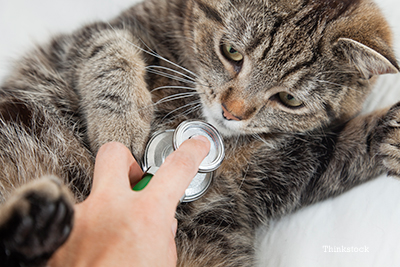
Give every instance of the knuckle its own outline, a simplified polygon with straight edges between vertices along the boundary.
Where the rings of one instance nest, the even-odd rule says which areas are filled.
[[[99,154],[101,151],[102,153],[119,154],[129,152],[128,148],[123,144],[118,142],[110,142],[101,146],[99,150]]]

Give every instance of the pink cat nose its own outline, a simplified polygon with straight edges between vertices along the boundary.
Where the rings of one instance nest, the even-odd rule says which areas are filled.
[[[223,113],[223,117],[228,120],[233,120],[238,121],[242,120],[238,117],[237,117],[228,111],[226,107],[225,108],[225,104],[220,105],[222,106]]]

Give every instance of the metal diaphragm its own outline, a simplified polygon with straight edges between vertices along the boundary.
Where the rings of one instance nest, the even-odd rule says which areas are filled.
[[[200,135],[207,137],[211,145],[210,150],[208,154],[202,162],[199,167],[199,172],[211,172],[217,169],[221,164],[224,158],[224,147],[222,138],[216,128],[209,124],[205,122],[199,121],[184,121],[178,126],[174,132],[173,141],[174,149],[176,149],[186,140],[192,137]]]
[[[185,121],[178,126],[176,130],[172,130],[160,131],[153,134],[146,147],[143,164],[144,163],[143,169],[146,170],[151,167],[160,167],[168,155],[170,154],[182,144],[186,140],[197,135],[202,135],[207,137],[211,144],[210,151],[201,164],[198,172],[186,190],[181,202],[190,202],[199,199],[206,191],[211,183],[213,175],[213,171],[219,167],[224,157],[224,147],[222,139],[219,133],[214,127],[207,123],[199,121]]]

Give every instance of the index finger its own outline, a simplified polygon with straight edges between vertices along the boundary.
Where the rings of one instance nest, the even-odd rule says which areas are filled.
[[[182,143],[179,148],[167,157],[165,161],[157,171],[146,189],[147,192],[155,197],[160,197],[175,209],[179,200],[183,195],[186,189],[196,174],[201,163],[206,156],[210,149],[210,143],[206,137],[202,136],[196,136]]]
[[[127,147],[120,143],[116,142],[111,142],[102,146],[99,150],[96,159],[92,191],[95,191],[101,188],[108,190],[115,188],[118,190],[125,189],[130,189],[132,183],[135,183],[139,180],[143,173],[140,167]]]

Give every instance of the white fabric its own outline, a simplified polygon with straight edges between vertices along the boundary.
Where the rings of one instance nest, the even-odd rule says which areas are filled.
[[[400,266],[400,209],[400,181],[393,178],[382,177],[358,187],[341,196],[304,209],[273,223],[267,234],[260,230],[258,248],[259,266],[287,267],[296,266],[318,267],[325,266],[355,267],[382,266]],[[10,61],[31,47],[33,43],[41,43],[48,39],[51,34],[62,32],[69,32],[84,23],[100,19],[108,19],[116,15],[124,8],[129,6],[138,0],[75,0],[63,1],[41,0],[15,0],[11,1],[0,0],[0,81],[10,69]],[[388,75],[381,78],[365,109],[368,111],[394,103],[400,99],[400,75]],[[400,53],[400,2],[396,0],[379,0],[379,4],[382,8],[395,32],[396,51]]]

